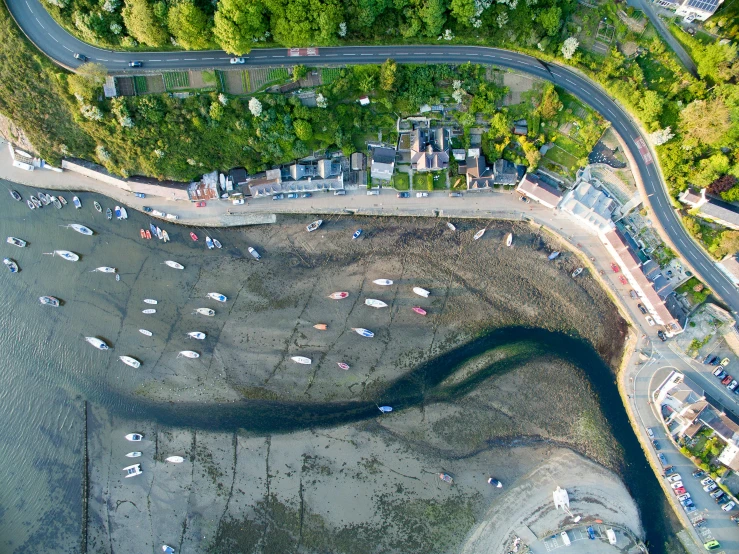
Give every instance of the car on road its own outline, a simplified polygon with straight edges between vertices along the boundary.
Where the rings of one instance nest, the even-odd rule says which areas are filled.
[[[424,198],[429,196],[427,192],[417,192],[416,195],[417,198]]]
[[[408,198],[410,197],[410,193],[408,192],[400,192],[397,194],[397,198]]]
[[[143,209],[145,213],[151,213],[153,211],[151,207],[145,206],[144,205],[142,209]]]
[[[530,199],[526,196],[524,195],[520,195],[519,198],[519,200],[525,203],[530,203]]]
[[[280,193],[279,194],[275,194],[272,198],[273,201],[276,201],[284,199],[284,194]]]
[[[287,196],[288,199],[295,199],[299,198],[299,195],[296,193],[289,193]]]
[[[659,330],[657,334],[661,341],[664,342],[668,339],[667,338],[665,334],[662,330]]]
[[[642,304],[638,304],[637,306],[641,313],[645,315],[649,312],[647,310]]]
[[[140,61],[130,61],[128,64],[129,67],[136,68],[144,66],[142,65],[144,64]]]
[[[312,193],[308,192],[306,192],[302,194],[302,198],[310,198],[312,197]]]
[[[726,367],[730,362],[729,358],[725,358],[721,360],[720,365],[724,367]]]
[[[611,263],[611,269],[612,269],[614,273],[618,273],[620,271],[620,267],[615,263]]]
[[[342,195],[346,195],[346,190],[340,189],[342,190],[338,190],[334,191],[334,195],[337,196]]]
[[[78,60],[83,62],[87,62],[88,60],[87,56],[84,55],[80,53],[75,53],[74,56],[74,58]]]
[[[721,547],[720,543],[717,540],[713,539],[703,544],[704,548],[707,550],[713,550]]]
[[[714,482],[712,478],[711,477],[707,477],[701,480],[701,485],[707,485]]]
[[[206,207],[206,202],[202,201],[198,201],[200,202],[196,202],[195,207],[197,208],[201,208]]]
[[[652,440],[652,444],[656,451],[658,451],[660,450],[660,446],[657,440]]]
[[[722,385],[727,385],[731,382],[733,378],[731,375],[727,375],[721,382]]]
[[[668,477],[668,481],[673,483],[682,480],[681,475],[678,473],[676,473]]]
[[[366,193],[368,195],[379,195],[380,193],[380,191],[378,190],[367,190]]]
[[[239,199],[234,199],[232,202],[233,205],[243,205],[245,202],[243,198],[237,198]]]
[[[717,487],[716,483],[714,482],[703,487],[703,488],[705,492],[709,492],[714,491]]]
[[[463,197],[463,194],[459,192],[450,192],[449,195],[449,197],[456,198]]]
[[[732,510],[737,505],[732,501],[729,502],[721,507],[722,510],[728,512]]]
[[[658,453],[658,458],[660,462],[663,466],[666,466],[668,462],[667,461],[666,457],[662,453]]]
[[[233,57],[235,58],[231,58],[229,62],[231,64],[245,64],[246,62],[246,60],[242,57]]]
[[[656,324],[654,320],[651,316],[646,316],[646,318],[645,318],[647,322],[650,326],[655,326]]]
[[[733,391],[736,389],[739,384],[736,380],[732,380],[730,384],[728,385],[727,386],[728,390]]]

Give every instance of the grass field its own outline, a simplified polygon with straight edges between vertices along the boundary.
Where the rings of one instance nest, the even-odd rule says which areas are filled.
[[[399,172],[394,174],[392,179],[391,184],[396,190],[403,191],[409,190],[410,184],[409,175],[406,173],[401,173]]]
[[[146,78],[145,76],[134,76],[134,84],[136,95],[148,93],[148,88]]]
[[[169,90],[179,88],[188,88],[190,85],[189,72],[163,72],[163,78],[166,90]]]
[[[251,92],[251,81],[249,72],[245,70],[244,69],[241,73],[242,85],[244,93],[245,92]]]
[[[286,68],[269,68],[267,74],[267,81],[280,81],[288,79],[289,76]]]
[[[338,77],[341,70],[340,68],[321,68],[321,74],[322,84],[327,85],[333,83]]]
[[[544,159],[548,159],[569,169],[572,169],[576,167],[579,158],[577,158],[561,148],[556,146],[548,151],[544,157]]]

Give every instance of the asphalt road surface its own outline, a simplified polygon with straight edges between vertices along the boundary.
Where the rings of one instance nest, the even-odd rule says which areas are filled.
[[[379,63],[391,58],[401,63],[462,63],[468,61],[518,70],[549,80],[573,94],[592,107],[608,120],[628,145],[643,181],[652,212],[683,258],[703,280],[729,307],[735,314],[739,314],[739,291],[729,279],[717,269],[713,261],[690,237],[675,212],[646,142],[630,115],[624,111],[594,82],[562,66],[543,62],[531,56],[494,48],[445,45],[421,46],[372,46],[288,49],[254,49],[246,59],[246,66],[267,66],[303,64],[346,64]],[[38,0],[6,0],[12,15],[32,42],[55,62],[72,69],[80,65],[73,53],[83,53],[89,60],[103,65],[114,73],[129,72],[129,61],[142,61],[142,68],[130,70],[140,74],[149,70],[153,71],[229,67],[231,57],[222,51],[134,52],[117,52],[93,47],[73,37],[55,22]]]

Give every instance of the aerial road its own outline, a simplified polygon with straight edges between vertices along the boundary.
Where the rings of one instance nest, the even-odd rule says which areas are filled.
[[[681,256],[703,280],[728,306],[735,315],[739,315],[739,290],[716,266],[714,262],[688,234],[676,213],[646,141],[632,117],[618,106],[603,89],[587,78],[558,64],[546,63],[527,55],[495,48],[447,45],[368,46],[288,49],[281,48],[255,49],[245,58],[246,66],[271,66],[303,64],[344,64],[381,63],[390,57],[400,63],[480,63],[518,70],[550,81],[573,94],[600,113],[622,137],[630,150],[642,179],[651,211]],[[75,52],[84,55],[89,61],[103,65],[112,73],[122,74],[129,71],[129,61],[139,61],[143,65],[137,72],[231,67],[231,56],[222,51],[118,52],[95,47],[76,39],[60,26],[48,13],[39,0],[6,0],[10,12],[28,38],[45,54],[60,65],[73,69],[83,63],[74,57]]]

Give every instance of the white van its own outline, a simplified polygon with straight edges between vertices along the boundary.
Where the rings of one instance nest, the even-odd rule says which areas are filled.
[[[561,537],[565,546],[569,546],[571,545],[571,541],[568,536],[566,531],[562,531],[564,532],[561,532]]]

